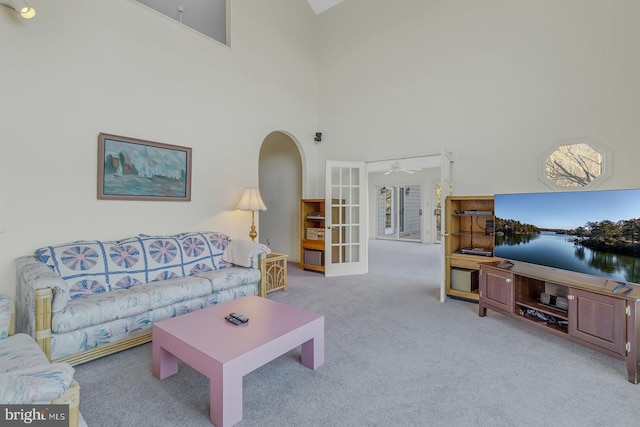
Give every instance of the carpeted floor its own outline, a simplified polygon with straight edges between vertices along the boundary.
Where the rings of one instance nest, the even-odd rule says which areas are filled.
[[[640,424],[640,386],[628,383],[624,362],[601,354],[492,312],[485,319],[477,316],[477,304],[451,299],[439,303],[440,245],[373,240],[369,245],[369,274],[330,278],[289,265],[288,291],[269,294],[269,298],[323,314],[325,318],[325,364],[315,371],[299,364],[299,347],[244,377],[243,419],[237,426],[450,426],[636,426]],[[209,386],[206,378],[181,362],[179,373],[160,382],[151,375],[151,344],[147,344],[76,367],[76,377],[81,387],[81,411],[89,426],[209,426]]]

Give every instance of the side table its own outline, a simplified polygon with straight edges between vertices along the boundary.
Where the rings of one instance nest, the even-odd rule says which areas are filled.
[[[259,290],[259,297],[265,297],[269,293],[281,289],[286,292],[287,282],[287,254],[273,253],[273,252],[266,255],[261,255],[259,260],[260,264],[260,270],[264,272],[264,274],[260,281]]]

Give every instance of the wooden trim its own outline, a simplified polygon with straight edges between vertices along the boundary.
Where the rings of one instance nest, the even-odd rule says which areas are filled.
[[[261,277],[259,282],[258,293],[259,296],[265,298],[266,296],[266,283],[267,279],[266,268],[266,254],[259,254],[259,268]]]
[[[86,350],[52,361],[53,362],[66,362],[73,366],[97,359],[101,357],[116,353],[133,347],[147,343],[152,341],[152,331],[150,330],[126,338]]]
[[[10,316],[9,326],[8,331],[8,335],[14,335],[15,333],[15,305],[12,299],[11,301]]]
[[[51,310],[53,294],[51,288],[44,288],[35,290],[35,317],[35,334],[34,338],[48,359],[51,357],[51,319],[52,315]]]
[[[626,317],[627,339],[629,343],[629,350],[626,355],[626,363],[628,376],[628,380],[636,385],[640,380],[639,374],[640,366],[640,340],[629,340],[628,337],[638,337],[638,333],[640,332],[640,313],[638,313],[638,303],[632,303],[630,300],[627,304],[629,311]]]
[[[65,404],[69,405],[69,427],[77,427],[79,423],[80,390],[80,386],[74,378],[64,395],[57,399],[51,401],[52,404]]]
[[[286,292],[287,284],[287,254],[273,253],[273,252],[266,256],[265,267],[263,274],[265,285],[264,291],[265,295],[271,292],[281,289]]]

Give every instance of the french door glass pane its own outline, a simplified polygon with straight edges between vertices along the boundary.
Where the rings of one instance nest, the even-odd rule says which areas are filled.
[[[342,167],[331,167],[331,174],[332,179],[331,186],[331,264],[359,261],[360,257],[359,238],[360,240],[359,221],[361,197],[360,185],[360,168]]]

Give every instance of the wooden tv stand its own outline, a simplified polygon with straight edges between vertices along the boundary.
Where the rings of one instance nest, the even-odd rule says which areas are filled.
[[[512,266],[498,267],[499,262],[480,263],[479,292],[479,316],[484,317],[489,309],[523,321],[531,325],[584,346],[622,360],[626,361],[628,380],[637,385],[640,362],[639,336],[640,328],[640,286],[628,284],[632,289],[626,293],[624,289],[617,294],[612,291],[621,283],[594,276],[553,268],[514,261]],[[543,293],[566,298],[567,306],[566,310],[541,303],[540,297]]]

